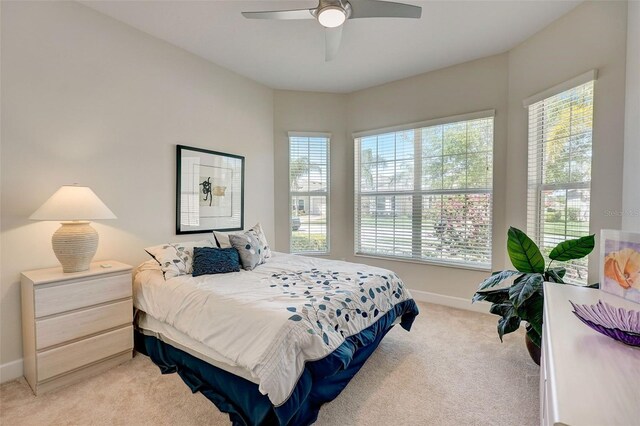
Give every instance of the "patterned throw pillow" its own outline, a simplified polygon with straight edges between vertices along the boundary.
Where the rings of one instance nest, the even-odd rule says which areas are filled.
[[[263,230],[260,223],[257,223],[255,226],[248,230],[244,231],[244,233],[249,232],[253,232],[260,242],[263,259],[267,259],[271,257],[272,253],[269,245]],[[230,235],[239,235],[243,234],[243,231],[231,232],[230,233],[217,231],[213,231],[214,237],[218,244],[218,247],[223,248],[228,248],[232,246],[229,240]]]
[[[242,265],[245,270],[253,270],[258,265],[264,263],[263,251],[259,240],[254,231],[248,231],[242,234],[229,234],[229,240],[231,244],[238,252]]]
[[[224,249],[208,247],[195,247],[194,249],[192,277],[196,277],[202,275],[236,272],[240,272],[240,261],[238,253],[235,248],[226,248]]]
[[[272,253],[260,223],[257,223],[254,227],[248,230],[255,233],[260,243],[262,251],[262,255],[264,259],[269,259],[272,255]]]
[[[182,275],[192,274],[193,251],[195,247],[216,247],[212,240],[205,240],[185,242],[171,243],[145,248],[146,252],[157,261],[161,268],[165,279],[166,280]]]

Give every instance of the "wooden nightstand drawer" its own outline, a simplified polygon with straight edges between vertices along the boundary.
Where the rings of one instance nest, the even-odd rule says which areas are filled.
[[[38,381],[43,381],[61,374],[66,373],[86,365],[129,350],[133,349],[133,326],[127,326],[127,327],[92,337],[67,345],[36,354]]]
[[[82,280],[61,285],[39,286],[35,288],[35,317],[37,318],[77,309],[132,296],[131,274],[116,275]]]
[[[132,324],[133,308],[131,298],[127,300],[73,312],[36,321],[36,349],[40,350],[51,346],[69,341],[127,324]]]

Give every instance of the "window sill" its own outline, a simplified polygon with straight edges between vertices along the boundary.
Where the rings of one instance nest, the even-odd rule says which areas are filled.
[[[294,252],[289,252],[290,254],[302,256],[330,256],[330,252],[300,252],[292,253]]]
[[[449,262],[444,262],[420,260],[388,256],[363,254],[361,253],[354,253],[354,256],[359,257],[389,261],[418,264],[429,266],[434,266],[468,270],[480,272],[491,272],[492,270],[491,265],[479,266],[475,266],[466,264]]]

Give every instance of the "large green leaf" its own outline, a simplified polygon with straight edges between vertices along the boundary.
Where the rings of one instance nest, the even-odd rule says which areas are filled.
[[[490,313],[504,317],[513,314],[513,307],[511,303],[494,303],[490,308]]]
[[[527,321],[540,335],[542,334],[543,312],[543,307],[544,303],[543,292],[539,290],[527,299],[516,311],[518,315],[523,320]]]
[[[544,276],[545,280],[557,283],[564,284],[563,277],[564,277],[566,273],[566,269],[562,267],[559,267],[555,268],[551,268],[546,270]]]
[[[505,271],[500,271],[492,273],[492,275],[483,281],[479,286],[479,290],[484,290],[490,288],[511,277],[514,275],[520,274],[522,272],[510,270],[503,270]]]
[[[549,271],[553,271],[555,274],[561,278],[565,278],[564,277],[566,274],[566,268],[562,267],[556,267],[554,268],[549,268]]]
[[[521,320],[515,313],[513,307],[509,303],[504,305],[496,305],[501,307],[499,309],[504,309],[502,317],[498,320],[497,329],[501,342],[504,335],[515,331],[519,328]]]
[[[549,255],[550,260],[565,261],[582,258],[588,255],[594,249],[595,243],[595,235],[590,235],[576,239],[567,240],[559,244],[553,249]]]
[[[476,292],[471,302],[485,300],[491,303],[503,303],[509,300],[509,288],[486,290]]]
[[[526,273],[544,273],[545,261],[537,245],[522,231],[514,227],[510,227],[508,234],[507,248],[509,256],[513,265],[518,271]]]
[[[526,274],[516,279],[511,287],[509,287],[509,297],[515,308],[519,308],[529,297],[542,288],[543,278],[541,274],[536,273],[534,274]]]

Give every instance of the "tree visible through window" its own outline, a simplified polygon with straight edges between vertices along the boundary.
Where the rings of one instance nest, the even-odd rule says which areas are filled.
[[[544,255],[548,255],[554,246],[564,240],[588,235],[590,219],[590,193],[592,146],[593,94],[594,81],[583,84],[532,104],[528,106],[529,125],[528,224],[528,232],[540,247]],[[565,281],[578,284],[587,284],[588,263],[587,258],[572,261],[567,270]]]
[[[356,254],[390,257],[489,269],[491,262],[491,248],[493,145],[493,118],[475,114],[473,119],[460,119],[440,124],[418,126],[410,129],[377,134],[374,132],[355,138],[355,199]]]
[[[303,134],[291,133],[289,137],[290,152],[289,159],[290,191],[290,252],[295,253],[325,253],[329,252],[328,239],[329,164],[329,138],[325,136],[307,136]]]

